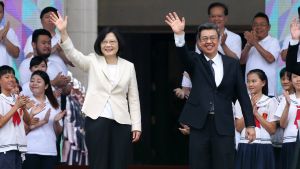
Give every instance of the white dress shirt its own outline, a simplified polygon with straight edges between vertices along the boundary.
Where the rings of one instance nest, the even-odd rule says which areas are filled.
[[[213,62],[212,67],[213,67],[215,74],[215,80],[216,86],[219,86],[222,80],[224,73],[223,66],[223,62],[221,56],[217,53],[215,57],[214,56],[212,60]],[[181,35],[178,35],[174,34],[175,41],[175,45],[178,47],[180,47],[184,46],[185,42],[185,38],[184,40],[185,34]],[[207,61],[211,59],[204,55]]]

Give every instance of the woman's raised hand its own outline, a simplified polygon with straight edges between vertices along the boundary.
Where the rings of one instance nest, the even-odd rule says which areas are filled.
[[[176,12],[173,12],[166,15],[165,22],[171,27],[173,32],[178,35],[180,35],[184,33],[185,24],[185,20],[183,16],[182,19],[180,19]]]
[[[61,33],[62,33],[66,32],[67,28],[67,16],[64,17],[64,18],[59,14],[61,13],[57,12],[58,16],[54,13],[52,12],[50,15],[50,19],[51,21],[56,27],[60,32]]]

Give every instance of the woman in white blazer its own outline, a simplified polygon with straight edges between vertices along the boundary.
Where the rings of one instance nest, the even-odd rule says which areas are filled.
[[[139,97],[134,64],[119,57],[123,50],[124,43],[119,33],[113,28],[104,28],[100,33],[94,45],[95,52],[86,56],[74,48],[73,44],[67,33],[67,17],[63,18],[59,15],[51,14],[51,21],[55,24],[61,35],[61,41],[60,45],[67,57],[75,66],[88,73],[88,87],[84,104],[82,110],[86,117],[85,127],[86,133],[86,140],[88,151],[89,164],[91,169],[126,169],[128,165],[128,160],[131,143],[139,140],[141,132],[141,118]]]

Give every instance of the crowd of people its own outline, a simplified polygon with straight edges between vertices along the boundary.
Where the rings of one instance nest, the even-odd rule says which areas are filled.
[[[190,137],[190,165],[192,169],[207,168],[264,169],[270,168],[275,169],[294,169],[299,151],[297,146],[298,126],[300,115],[299,107],[300,103],[300,55],[298,54],[299,24],[295,18],[291,25],[291,35],[286,37],[281,48],[279,40],[269,35],[270,25],[268,16],[264,12],[259,12],[252,18],[252,30],[243,32],[247,44],[242,48],[240,37],[225,27],[228,19],[228,9],[225,4],[217,2],[209,5],[208,10],[208,21],[218,26],[217,30],[211,25],[202,24],[198,28],[196,48],[194,54],[188,54],[185,48],[184,33],[185,19],[180,17],[175,13],[169,13],[166,17],[166,22],[173,30],[178,52],[184,64],[185,71],[183,75],[181,87],[173,90],[178,98],[187,100],[180,118],[181,126],[180,131]],[[227,79],[234,81],[237,79],[231,79],[233,75],[226,68],[228,61],[223,56],[234,59],[241,64],[246,66],[244,82],[248,91],[242,95],[249,95],[252,111],[248,110],[244,100],[238,95],[233,95],[236,90],[243,92],[239,85],[232,83],[229,88]],[[234,126],[235,130],[235,153],[224,148],[218,151],[213,148],[220,144],[227,147],[233,147],[224,138],[226,136],[233,137],[233,133],[227,133],[218,128],[219,123],[224,123],[223,127],[228,129],[228,125]],[[215,82],[206,87],[205,77],[212,72],[203,69],[211,68]],[[286,62],[286,67],[281,70],[278,76],[276,72],[279,68],[276,63],[280,57]],[[277,96],[276,89],[276,81],[279,77],[283,89],[282,94]],[[225,101],[230,101],[232,106],[231,117],[224,117],[227,111]],[[255,128],[255,138],[251,141],[248,129]],[[295,45],[296,52],[292,53],[288,49],[289,45]],[[249,113],[253,114],[254,120],[249,124]],[[232,118],[233,123],[227,125],[228,118]],[[193,113],[201,113],[204,117],[197,116]],[[211,124],[216,125],[214,129],[209,128]],[[214,135],[208,137],[207,130]],[[209,62],[202,65],[196,66],[203,62]],[[218,99],[225,99],[220,104]],[[196,57],[205,58],[204,61]],[[204,106],[212,104],[208,108]],[[230,90],[233,94],[227,93]],[[298,11],[300,17],[300,7]],[[203,127],[198,125],[203,123]],[[235,90],[231,91],[232,86]]]

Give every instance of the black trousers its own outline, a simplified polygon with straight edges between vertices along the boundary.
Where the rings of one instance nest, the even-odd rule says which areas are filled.
[[[190,169],[234,169],[234,159],[235,151],[234,140],[234,136],[230,136],[222,135],[218,134],[216,130],[215,125],[214,115],[208,115],[205,126],[201,129],[191,128],[190,133],[189,153],[189,157]]]
[[[89,169],[127,169],[129,161],[129,156],[131,149],[131,126],[124,124],[120,124],[113,120],[105,118],[100,117],[94,120],[86,116],[85,126],[86,134],[85,140],[86,138],[86,143],[88,151],[89,165]]]
[[[26,154],[25,156],[26,158],[24,162],[23,161],[22,169],[54,169],[57,163],[57,156],[48,156],[44,155],[30,154]]]

